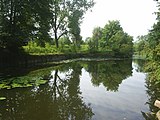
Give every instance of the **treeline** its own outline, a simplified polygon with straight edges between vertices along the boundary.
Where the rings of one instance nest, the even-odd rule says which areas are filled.
[[[80,26],[82,22],[83,17],[87,10],[91,9],[95,4],[93,0],[44,0],[46,1],[38,0],[39,1],[33,0],[1,0],[0,3],[0,52],[6,51],[16,53],[20,50],[24,50],[30,54],[54,54],[79,52],[82,53],[87,52],[91,53],[100,52],[113,52],[115,55],[129,57],[131,56],[133,52],[132,48],[134,47],[132,42],[133,38],[123,31],[119,21],[110,21],[102,28],[98,27],[94,29],[92,37],[88,38],[83,41],[80,33],[81,31]]]
[[[139,35],[138,40],[134,45],[134,51],[137,56],[140,56],[148,60],[144,66],[144,71],[148,73],[147,77],[146,86],[148,88],[147,93],[149,96],[147,103],[149,106],[151,113],[146,113],[142,112],[142,114],[146,120],[157,119],[156,114],[158,111],[160,109],[158,109],[153,105],[155,101],[156,100],[160,100],[160,79],[160,2],[157,2],[158,11],[156,13],[157,16],[155,24],[152,27],[152,28],[147,35],[140,36]],[[153,114],[154,112],[155,114]]]
[[[145,68],[148,73],[149,71],[149,79],[153,81],[156,81],[156,85],[160,86],[160,3],[158,2],[157,1],[158,7],[158,12],[156,12],[157,17],[156,22],[153,26],[152,28],[147,35],[141,36],[138,37],[138,41],[136,42],[134,46],[136,54],[140,55],[141,56],[145,57],[145,58],[150,60],[150,63],[149,61]]]
[[[99,27],[94,28],[93,33],[91,38],[87,38],[86,41],[89,46],[89,50],[90,52],[103,51],[111,51],[117,56],[124,56],[131,57],[133,53],[133,37],[129,35],[125,32],[124,31],[120,24],[121,23],[117,20],[112,20],[114,21],[108,21],[108,22],[103,28]]]
[[[67,36],[64,36],[59,39],[59,48],[57,49],[55,44],[47,43],[45,43],[45,47],[40,47],[37,43],[32,41],[28,43],[28,45],[23,47],[27,53],[34,54],[54,54],[73,53],[93,53],[91,54],[98,53],[103,53],[101,54],[108,53],[112,53],[113,56],[124,57],[131,57],[133,53],[133,37],[132,37],[123,31],[123,29],[121,26],[119,21],[115,20],[116,21],[112,20],[114,21],[109,21],[104,27],[104,28],[97,27],[93,29],[93,32],[92,37],[89,37],[85,39],[87,40],[78,39],[78,40],[75,44],[75,41],[74,41]]]
[[[59,46],[59,40],[61,37],[66,35],[70,37],[77,43],[80,38],[81,40],[80,31],[80,24],[82,20],[83,16],[88,9],[92,8],[94,4],[93,0],[39,0],[1,0],[0,3],[0,49],[5,49],[11,51],[16,51],[24,45],[30,41],[35,41],[39,46],[44,47],[46,42],[52,43],[54,41],[55,44],[58,49]]]

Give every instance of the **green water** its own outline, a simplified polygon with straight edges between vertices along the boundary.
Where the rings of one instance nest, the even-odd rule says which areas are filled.
[[[54,66],[46,68],[36,69],[24,69],[22,68],[14,70],[14,69],[1,70],[0,77],[0,97],[3,97],[5,99],[0,100],[0,120],[125,120],[123,119],[132,120],[142,120],[144,119],[141,112],[146,112],[150,111],[149,106],[145,104],[148,100],[148,96],[145,85],[146,74],[140,71],[141,66],[136,63],[129,60],[106,60],[86,61],[78,61],[62,64],[58,66]]]

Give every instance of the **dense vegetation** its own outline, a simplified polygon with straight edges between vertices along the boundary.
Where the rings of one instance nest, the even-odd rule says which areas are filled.
[[[23,47],[27,53],[34,54],[55,54],[74,53],[111,53],[111,52],[116,56],[127,57],[131,57],[133,52],[133,44],[132,42],[133,38],[123,31],[123,29],[121,26],[119,21],[110,21],[104,26],[106,27],[102,28],[98,27],[93,30],[93,34],[92,37],[86,39],[85,42],[81,40],[78,40],[80,41],[76,43],[69,38],[68,36],[64,36],[59,39],[59,48],[57,48],[55,44],[45,43],[45,46],[43,47],[39,46],[37,43],[32,41],[27,44],[29,45]]]
[[[117,21],[110,21],[102,28],[98,27],[94,28],[92,37],[90,38],[88,38],[87,42],[89,46],[89,50],[92,52],[99,51],[110,51],[114,52],[115,55],[122,56],[131,56],[133,52],[132,47],[133,49],[133,42],[132,44],[133,38],[134,37],[132,37],[123,31],[123,29],[120,24],[120,22],[116,20]]]
[[[119,21],[110,21],[102,28],[98,27],[93,30],[93,34],[91,38],[87,38],[85,42],[82,40],[80,25],[82,22],[83,17],[87,10],[91,9],[95,4],[93,0],[49,0],[43,1],[7,0],[1,0],[0,3],[0,47],[1,53],[5,51],[16,53],[20,50],[24,50],[30,54],[54,54],[79,52],[80,53],[86,53],[105,52],[112,51],[115,55],[129,57],[132,55],[132,48],[133,44],[132,42],[133,38],[123,31]]]
[[[159,93],[160,93],[160,57],[160,21],[160,2],[157,2],[158,6],[158,12],[156,12],[157,17],[156,22],[153,26],[152,28],[147,35],[141,36],[138,37],[138,41],[134,44],[134,48],[136,55],[144,56],[142,57],[148,60],[144,67],[146,72],[148,73],[148,79],[146,83],[147,84],[146,87],[148,88],[147,92],[151,97],[149,98],[149,102],[150,110],[154,113],[155,113],[159,110],[158,109],[154,107],[154,110],[153,107],[155,105],[153,105],[156,99],[160,99]],[[149,114],[143,113],[143,114],[146,119],[146,120],[155,119],[155,114]]]
[[[28,1],[24,0],[1,0],[0,3],[0,12],[1,10],[0,17],[0,47],[1,49],[5,49],[11,51],[16,51],[29,41],[35,41],[39,46],[44,47],[45,43],[46,42],[53,43],[53,41],[58,49],[59,45],[59,40],[62,36],[66,35],[69,37],[74,38],[71,40],[76,40],[74,41],[80,40],[80,24],[84,14],[89,9],[95,4],[92,0],[89,1],[85,0],[47,0],[43,1],[29,0]],[[52,39],[51,36],[55,36]]]
[[[158,1],[157,5],[158,3],[158,12],[156,12],[157,18],[157,20],[155,24],[154,24],[152,28],[147,35],[141,36],[138,37],[138,41],[136,42],[134,46],[135,50],[135,53],[146,58],[147,59],[149,59],[149,61],[146,66],[145,68],[146,70],[149,74],[149,79],[153,81],[156,81],[155,85],[156,84],[160,86],[160,31],[159,33],[160,29],[160,4]]]
[[[24,51],[32,55],[37,54],[45,55],[52,54],[93,53],[108,53],[110,52],[116,56],[125,57],[131,57],[133,53],[133,37],[129,35],[125,32],[120,24],[120,21],[115,20],[107,22],[103,28],[99,27],[94,28],[92,36],[87,38],[84,42],[80,33],[81,31],[80,26],[82,22],[84,14],[95,5],[94,0],[26,0],[0,0],[0,55],[9,55],[6,53],[17,53],[20,51]],[[154,95],[160,93],[160,31],[160,3],[157,2],[158,5],[157,20],[147,35],[141,36],[138,37],[138,41],[134,45],[134,53],[145,58],[149,60],[145,66],[145,70],[149,73],[148,77],[149,81],[146,84],[149,89],[147,92],[153,96],[149,99],[153,103],[156,99],[160,99],[160,95]],[[102,65],[89,63],[86,68],[90,72],[91,72],[93,84],[98,86],[101,82],[108,89],[112,91],[116,91],[119,85],[126,76],[132,73],[126,74],[129,70],[131,73],[131,65],[128,69],[124,68],[118,64],[119,68],[114,67],[115,63],[110,63],[110,65],[104,63]],[[25,87],[43,84],[47,81],[38,76],[38,78],[34,78],[32,73],[30,76],[24,77],[20,77],[15,79],[9,79],[6,81],[1,81],[0,88],[6,88]],[[73,85],[72,87],[77,87],[78,81],[69,80],[69,85]],[[79,71],[72,71],[75,78],[78,72],[80,75],[81,66],[74,66],[79,67]],[[88,109],[87,117],[90,117],[93,113]],[[58,73],[58,70],[55,71],[55,77]],[[115,70],[121,71],[120,73],[116,73]],[[116,81],[108,81],[112,78]],[[111,72],[106,73],[108,68]],[[105,74],[101,73],[100,70],[104,71]],[[100,76],[97,80],[97,73]],[[126,61],[125,63],[127,66],[128,64]],[[77,82],[73,84],[72,82]],[[77,86],[73,86],[76,84]]]

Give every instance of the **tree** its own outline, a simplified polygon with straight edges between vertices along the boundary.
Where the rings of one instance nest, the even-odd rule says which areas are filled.
[[[11,51],[15,50],[22,47],[21,46],[25,43],[23,42],[28,42],[29,40],[33,40],[37,41],[38,45],[43,46],[45,46],[45,41],[49,41],[51,38],[49,34],[49,32],[52,27],[53,30],[55,43],[58,48],[58,41],[63,35],[67,34],[69,30],[68,26],[69,22],[69,20],[75,22],[72,27],[76,26],[76,30],[75,34],[76,38],[81,38],[79,35],[80,31],[79,24],[80,18],[81,20],[83,16],[86,11],[94,5],[94,2],[91,0],[90,1],[84,0],[83,1],[79,0],[44,0],[46,1],[41,0],[37,1],[37,0],[5,0],[0,0],[0,12],[1,10],[0,17],[0,47],[3,48],[8,49]],[[69,16],[73,16],[74,17],[78,15],[79,15],[78,19],[77,20],[73,19],[69,19]],[[77,13],[81,13],[81,15],[79,14]],[[79,10],[79,12],[76,11]]]
[[[80,35],[81,30],[80,29],[80,22],[81,24],[80,19],[81,19],[83,15],[82,11],[76,10],[74,11],[73,11],[72,15],[69,16],[69,24],[68,25],[69,29],[69,33],[72,35],[72,39],[76,46],[77,44],[78,48],[80,46],[80,42],[82,38]]]
[[[118,31],[116,34],[111,37],[108,41],[108,43],[111,49],[115,54],[116,55],[124,56],[128,57],[132,56],[133,52],[133,42],[132,44],[133,38],[126,33],[125,33],[122,31]]]
[[[160,26],[160,18],[159,20],[157,19],[158,20],[157,23],[153,25],[152,30],[150,30],[148,36],[149,34],[148,42],[150,43],[150,47],[151,49],[155,49],[156,45],[158,45],[160,42],[160,32],[159,34]]]
[[[156,60],[156,61],[160,60],[159,58],[159,54],[160,38],[160,31],[159,33],[160,29],[160,3],[158,2],[157,1],[158,7],[157,5],[158,9],[158,12],[156,12],[157,18],[156,18],[157,20],[155,24],[154,24],[152,28],[149,32],[147,36],[147,39],[145,40],[145,44],[147,44],[146,48],[148,51],[146,52],[145,50],[145,53],[149,59]]]
[[[99,42],[101,40],[102,36],[102,28],[98,27],[97,27],[93,29],[93,31],[92,35],[93,33],[92,37],[93,43],[96,50],[98,50]]]
[[[52,13],[51,26],[53,30],[54,39],[56,44],[57,49],[59,46],[58,41],[60,38],[61,37],[65,34],[67,34],[67,30],[66,27],[67,29],[66,23],[67,25],[67,20],[68,12],[66,4],[66,0],[51,0],[51,7]]]
[[[123,31],[123,29],[120,24],[121,23],[117,20],[112,20],[114,21],[110,21],[104,26],[102,35],[102,39],[100,45],[102,47],[107,47],[105,46],[110,44],[108,42],[109,40],[112,36],[113,36],[119,31]]]
[[[91,51],[97,51],[99,48],[97,47],[100,47],[101,50],[110,50],[115,53],[116,57],[118,55],[128,57],[132,56],[133,52],[133,45],[132,40],[133,42],[133,37],[129,36],[128,34],[124,32],[122,27],[121,26],[119,21],[115,20],[116,21],[110,21],[103,27],[105,28],[99,28],[101,27],[94,28],[93,32],[92,39],[90,39],[88,43]]]
[[[52,5],[52,11],[53,15],[51,23],[51,26],[53,30],[54,39],[55,39],[56,46],[58,49],[59,45],[58,42],[61,37],[69,32],[69,27],[71,30],[71,34],[73,34],[76,38],[77,40],[77,35],[79,37],[80,30],[79,25],[79,20],[82,19],[83,16],[86,11],[94,5],[94,4],[93,0],[90,0],[89,2],[86,0],[56,0],[52,0],[51,7]],[[78,18],[75,18],[76,17]],[[74,30],[76,31],[73,31]]]
[[[49,31],[49,27],[48,22],[50,15],[49,0],[43,1],[33,1],[27,0],[29,1],[23,0],[1,0],[0,3],[0,8],[1,12],[0,17],[1,15],[0,22],[0,47],[3,48],[9,49],[11,51],[16,50],[23,45],[24,42],[27,41],[32,38],[41,39],[42,33],[46,38],[47,34],[47,31]],[[45,32],[46,36],[44,34]]]
[[[148,56],[150,53],[149,44],[148,39],[148,35],[141,35],[143,36],[139,36],[138,35],[137,40],[134,44],[134,52],[138,53],[138,55],[140,55],[145,56],[143,55]]]

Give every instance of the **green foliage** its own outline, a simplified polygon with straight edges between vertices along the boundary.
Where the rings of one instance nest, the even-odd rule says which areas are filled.
[[[98,27],[93,30],[93,34],[92,38],[87,38],[87,40],[82,44],[81,42],[81,46],[79,46],[75,45],[75,43],[70,41],[69,37],[62,37],[59,39],[59,43],[60,43],[58,50],[57,47],[54,45],[49,44],[51,43],[45,43],[45,45],[46,46],[42,47],[37,44],[37,42],[29,42],[28,45],[23,47],[27,53],[34,54],[62,54],[81,53],[106,53],[111,52],[117,56],[124,57],[131,57],[132,55],[133,49],[132,51],[133,45],[132,40],[133,38],[126,33],[122,32],[124,31],[119,31],[109,39],[107,43],[108,45],[101,47],[99,43],[100,42],[102,41],[102,28]]]
[[[45,43],[45,47],[38,46],[36,42],[34,42],[30,41],[27,46],[23,46],[23,47],[25,51],[26,52],[33,55],[47,55],[52,54],[50,55],[55,54],[66,54],[81,53],[88,53],[88,45],[81,45],[81,47],[80,48],[76,46],[75,45],[70,43],[70,40],[69,43],[67,39],[67,41],[63,41],[65,39],[60,39],[62,40],[59,48],[57,49],[58,48],[54,45],[50,45],[49,43]],[[67,42],[67,45],[66,43]]]
[[[70,37],[64,37],[60,38],[59,42],[61,46],[66,45],[70,45],[71,43],[70,39],[68,38]]]
[[[131,57],[133,53],[133,42],[132,44],[133,38],[123,31],[123,28],[121,26],[119,21],[110,21],[102,28],[98,27],[93,30],[93,33],[92,38],[91,38],[87,40],[88,42],[90,52],[94,52],[99,51],[103,52],[106,51],[113,51],[116,56],[127,57]]]
[[[93,7],[94,3],[93,0],[88,1],[86,0],[66,0],[54,0],[51,2],[52,14],[51,26],[53,30],[53,34],[57,49],[58,47],[59,49],[59,40],[63,35],[67,35],[68,33],[68,32],[74,37],[77,44],[79,43],[76,41],[80,40],[80,23],[82,18],[85,13],[89,8]]]
[[[109,39],[113,37],[117,32],[122,31],[123,31],[123,29],[120,24],[120,22],[116,20],[117,21],[110,21],[105,25],[103,29],[102,42],[102,47],[106,45],[108,45],[108,43]]]
[[[115,54],[118,55],[122,56],[131,57],[133,53],[133,42],[132,44],[133,38],[126,33],[122,32],[124,31],[120,31],[118,32],[113,36],[111,37],[113,38],[110,38],[108,43],[111,44],[108,46],[111,46],[112,52],[113,50]]]
[[[148,35],[144,35],[146,36],[138,36],[137,39],[138,39],[134,44],[134,54],[139,56],[140,58],[140,56],[147,59],[152,59],[153,55],[153,53],[149,46],[150,43],[148,41]]]
[[[92,40],[92,38],[88,40],[88,46],[89,52],[93,53],[96,52],[95,45],[95,41]]]
[[[45,47],[38,46],[36,42],[31,42],[33,41],[29,42],[27,46],[23,46],[23,47],[25,51],[26,52],[30,54],[36,54],[40,55],[51,54],[60,54],[60,50],[59,52],[55,45],[50,45],[49,43],[45,43]]]
[[[144,116],[146,120],[152,120],[150,119],[157,120],[156,114],[159,110],[158,108],[154,106],[154,103],[155,101],[160,99],[160,75],[158,79],[157,80],[157,75],[152,71],[150,71],[148,77],[147,81],[146,82],[146,86],[147,90],[146,91],[149,97],[148,98],[147,105],[148,103],[151,112],[149,113],[143,113],[143,117]],[[152,69],[156,69],[159,67],[156,68],[157,64],[158,63],[156,63],[151,62],[147,64],[147,65],[149,69],[149,66],[152,68],[150,65],[151,65],[155,68]],[[160,69],[159,70],[160,72]]]
[[[72,35],[72,39],[75,44],[75,45],[79,46],[80,44],[79,40],[80,41],[82,39],[80,35],[80,21],[83,15],[83,12],[79,10],[77,10],[73,11],[73,12],[69,17],[69,22],[68,26],[70,30],[69,31]]]
[[[48,82],[49,77],[50,79],[49,74],[50,76],[50,70],[53,68],[48,68],[46,69],[41,69],[33,71],[24,76],[20,76],[10,77],[10,76],[5,78],[5,79],[0,81],[0,89],[10,89],[14,88],[27,87],[35,86],[39,86]]]
[[[44,47],[45,46],[45,42],[49,42],[51,41],[51,37],[48,32],[53,32],[54,40],[58,49],[58,44],[59,40],[62,36],[67,34],[69,28],[72,28],[72,32],[76,38],[78,41],[77,37],[80,38],[80,21],[83,17],[86,11],[94,5],[94,3],[92,0],[88,1],[87,0],[83,1],[79,0],[46,0],[35,1],[27,0],[29,1],[23,0],[1,0],[0,3],[0,12],[1,10],[0,17],[0,48],[7,49],[11,51],[15,51],[20,48],[29,41],[32,40],[36,40],[38,46]],[[70,27],[67,25],[71,24]],[[75,33],[73,33],[74,30]]]
[[[152,28],[147,35],[143,36],[139,36],[138,38],[138,42],[136,42],[134,46],[135,50],[139,55],[146,56],[146,58],[150,60],[146,66],[145,68],[146,72],[150,73],[149,74],[148,77],[150,81],[158,81],[154,83],[158,84],[157,83],[159,84],[160,82],[160,61],[159,63],[160,59],[160,31],[159,33],[160,29],[160,16],[159,18],[160,5],[159,5],[160,3],[158,2],[158,6],[159,8],[157,14],[157,23],[154,24]]]
[[[20,47],[26,42],[27,42],[35,37],[38,39],[42,40],[43,39],[44,40],[49,38],[48,34],[49,28],[48,20],[50,16],[49,0],[43,1],[32,2],[29,0],[30,1],[22,0],[1,0],[0,5],[1,15],[0,24],[1,22],[0,33],[0,47],[8,49],[11,51],[15,51]],[[41,7],[44,6],[46,7]]]
[[[98,27],[97,27],[93,29],[93,34],[92,32],[93,36],[92,34],[92,40],[90,42],[90,47],[91,51],[98,51],[99,45],[99,41],[101,40],[102,36],[102,28]]]
[[[145,68],[145,71],[147,71],[149,75],[148,74],[149,80],[153,81],[157,81],[158,82],[159,80],[159,86],[160,84],[160,62],[156,61],[152,61],[148,62]]]
[[[80,49],[80,53],[87,53],[88,51],[88,45],[86,44],[82,44]]]
[[[160,42],[155,48],[153,52],[153,59],[156,61],[160,61]]]
[[[160,98],[160,63],[160,31],[160,3],[158,2],[157,1],[158,7],[157,18],[157,22],[154,24],[152,28],[146,36],[139,37],[139,42],[135,44],[135,51],[139,52],[140,55],[144,54],[145,55],[148,60],[149,58],[149,60],[145,66],[145,70],[148,74],[147,78],[146,87],[148,88],[147,92],[150,97],[148,103],[150,107],[150,111],[151,111],[155,114],[149,113],[150,114],[144,113],[142,113],[146,120],[155,119],[157,119],[155,113],[159,112],[158,111],[158,109],[154,107],[153,103],[154,105],[155,100],[159,100]]]
[[[160,60],[159,56],[160,52],[159,54],[160,46],[160,31],[159,33],[160,27],[160,19],[159,15],[160,15],[159,13],[160,9],[160,3],[158,2],[157,2],[159,10],[158,8],[158,12],[156,12],[157,16],[157,21],[153,26],[152,28],[147,35],[143,36],[139,36],[138,39],[140,41],[135,44],[136,48],[135,46],[135,51],[139,53],[140,55],[144,54],[148,59],[158,61]]]

